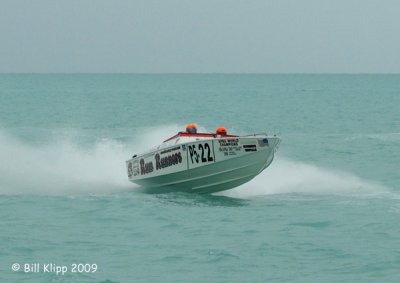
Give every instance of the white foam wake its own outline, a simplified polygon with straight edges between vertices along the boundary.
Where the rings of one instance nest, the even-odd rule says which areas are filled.
[[[362,179],[352,174],[337,170],[322,168],[318,166],[282,158],[278,156],[268,168],[255,178],[249,182],[243,185],[231,190],[220,193],[226,196],[243,198],[261,195],[293,193],[327,194],[346,193],[366,194],[386,191],[386,188],[380,184]]]
[[[69,194],[95,192],[105,192],[111,190],[119,190],[127,188],[129,184],[126,180],[124,166],[123,162],[127,157],[122,146],[115,142],[107,140],[102,141],[96,144],[90,149],[85,149],[67,141],[60,141],[50,145],[44,146],[34,146],[23,143],[13,138],[1,136],[0,155],[2,159],[0,167],[0,194]]]

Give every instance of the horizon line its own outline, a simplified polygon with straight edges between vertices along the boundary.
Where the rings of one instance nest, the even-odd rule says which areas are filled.
[[[400,75],[400,72],[349,72],[323,72],[319,73],[311,72],[254,72],[0,72],[0,75],[113,75],[117,74],[124,75]]]

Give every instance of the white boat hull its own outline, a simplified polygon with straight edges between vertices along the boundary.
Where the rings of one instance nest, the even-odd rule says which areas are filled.
[[[127,161],[128,176],[131,181],[151,191],[160,192],[174,190],[204,193],[213,193],[233,188],[249,181],[270,165],[273,160],[275,152],[280,142],[279,138],[275,137],[267,138],[264,134],[247,137],[206,139],[177,145],[172,145],[132,159]]]

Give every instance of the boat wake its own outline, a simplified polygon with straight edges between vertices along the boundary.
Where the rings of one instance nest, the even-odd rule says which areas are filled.
[[[129,155],[122,144],[112,140],[104,140],[97,143],[90,148],[82,147],[71,141],[65,140],[46,145],[33,145],[0,133],[0,155],[2,160],[0,164],[0,194],[23,194],[64,195],[86,193],[106,193],[115,192],[132,188],[126,177],[124,161]]]
[[[136,190],[137,186],[129,182],[126,174],[125,161],[133,154],[148,148],[161,142],[162,138],[176,132],[179,126],[164,126],[160,128],[154,128],[141,133],[141,138],[128,143],[124,143],[111,139],[102,139],[89,146],[83,146],[76,142],[74,138],[57,140],[45,145],[33,144],[0,131],[0,195],[65,195],[88,194],[105,194]],[[348,173],[323,168],[305,163],[283,158],[278,156],[270,167],[250,182],[231,190],[219,193],[219,195],[240,198],[245,198],[263,195],[295,193],[308,193],[312,194],[331,193],[353,193],[379,191],[383,191],[384,187]]]
[[[381,193],[390,191],[389,189],[375,182],[366,180],[349,173],[332,169],[325,169],[318,166],[283,158],[278,157],[272,163],[270,167],[248,183],[229,191],[221,192],[220,195],[232,197],[245,198],[263,195],[295,193],[320,194],[346,194],[361,195]]]

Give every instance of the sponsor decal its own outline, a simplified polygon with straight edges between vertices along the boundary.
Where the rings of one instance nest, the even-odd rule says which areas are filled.
[[[222,139],[218,140],[218,141],[221,147],[230,146],[238,146],[239,139]]]
[[[254,144],[252,145],[243,145],[243,147],[246,152],[253,151],[257,151],[256,145]]]
[[[130,162],[128,164],[128,177],[132,177],[132,175],[135,176],[139,175],[139,165],[137,161],[132,162],[134,163]]]
[[[153,163],[151,161],[149,162],[144,162],[146,161],[142,158],[140,161],[140,171],[141,175],[144,175],[150,173],[154,171]]]
[[[263,138],[265,139],[259,139],[258,142],[259,146],[263,147],[265,146],[269,146],[269,142],[267,138]]]
[[[172,153],[166,156],[160,156],[163,154],[173,152],[180,149],[180,146],[176,147],[161,151],[161,152],[154,155],[155,167],[153,161],[145,161],[145,158],[141,158],[138,165],[137,161],[133,163],[128,164],[128,177],[139,175],[139,170],[141,175],[143,175],[151,173],[155,170],[160,170],[167,167],[182,163],[182,157],[181,152]]]
[[[175,147],[165,150],[161,151],[160,154],[163,154],[175,151],[180,149],[180,147],[178,146],[176,147]]]
[[[131,177],[133,174],[132,162],[129,162],[128,165],[128,177]]]
[[[224,157],[225,156],[237,155],[237,152],[241,151],[242,147],[240,146],[228,146],[226,147],[219,147],[219,151],[224,153]]]
[[[182,159],[181,152],[179,152],[177,153],[163,157],[160,157],[160,154],[157,153],[155,156],[156,168],[156,170],[160,170],[164,168],[172,166],[177,164],[182,163]]]
[[[136,176],[140,174],[139,169],[139,164],[137,160],[133,162],[133,167],[132,165],[133,171],[133,175]]]

